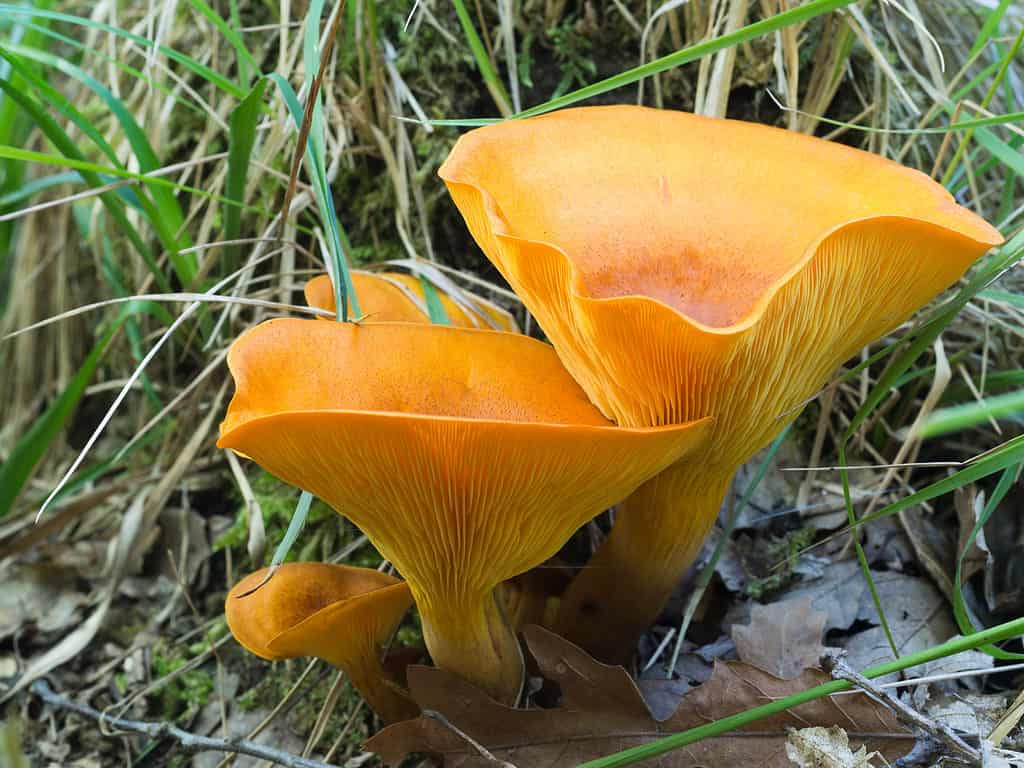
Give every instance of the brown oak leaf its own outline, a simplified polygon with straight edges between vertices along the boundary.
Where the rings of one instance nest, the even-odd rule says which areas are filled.
[[[683,696],[675,713],[660,722],[652,716],[633,680],[622,667],[602,665],[572,643],[533,625],[523,631],[526,643],[544,677],[558,686],[562,697],[557,708],[513,709],[499,704],[461,678],[439,669],[417,666],[409,668],[408,678],[411,694],[422,709],[434,714],[391,725],[372,737],[364,747],[394,765],[411,753],[428,753],[443,756],[445,768],[495,768],[495,759],[522,768],[564,768],[704,724],[801,691],[831,679],[819,670],[806,670],[794,680],[782,680],[745,663],[718,663],[710,680]],[[792,768],[786,753],[787,729],[839,725],[857,743],[892,760],[908,751],[915,741],[888,710],[862,695],[854,694],[816,700],[723,736],[698,742],[640,764],[665,768],[715,768],[734,765],[749,768]]]
[[[808,595],[800,599],[766,605],[754,604],[751,611],[751,622],[745,626],[735,625],[731,631],[739,659],[783,679],[797,678],[806,668],[813,668],[826,650],[821,642],[828,614],[812,610],[812,597]]]

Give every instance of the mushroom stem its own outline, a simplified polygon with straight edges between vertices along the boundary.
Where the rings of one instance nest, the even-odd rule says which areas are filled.
[[[656,619],[675,588],[699,552],[706,535],[714,524],[733,472],[679,462],[645,483],[622,503],[611,532],[563,595],[555,630],[605,663],[627,664],[641,635]]]
[[[414,597],[421,617],[424,640],[436,666],[457,674],[480,687],[500,703],[512,706],[517,702],[522,688],[525,668],[521,649],[515,635],[502,612],[491,590],[476,599],[445,600],[443,596],[418,594],[414,587]]]
[[[372,710],[387,724],[415,718],[419,713],[419,709],[411,699],[402,693],[399,685],[386,670],[381,661],[381,649],[375,645],[364,653],[350,659],[325,659],[330,663],[344,672]]]

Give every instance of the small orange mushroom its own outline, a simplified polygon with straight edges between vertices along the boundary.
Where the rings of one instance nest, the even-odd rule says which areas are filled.
[[[657,426],[711,416],[716,420],[706,450],[649,481],[624,503],[611,534],[563,598],[558,630],[603,659],[620,661],[630,653],[638,636],[656,617],[713,523],[735,469],[774,437],[839,366],[861,347],[890,331],[962,275],[974,260],[1003,238],[924,174],[860,150],[765,126],[636,107],[620,106],[573,109],[477,129],[463,135],[439,171],[479,245],[538,320],[565,365],[603,414],[624,427]]]
[[[415,717],[419,710],[384,670],[381,659],[383,649],[412,603],[408,584],[389,575],[370,569],[324,563],[305,562],[282,564],[270,580],[252,592],[264,580],[268,569],[264,568],[245,577],[230,592],[224,605],[229,629],[241,645],[261,658],[273,660],[310,656],[320,658],[343,670],[371,708],[387,723]]]
[[[392,321],[430,323],[423,287],[419,279],[412,275],[395,272],[373,272],[350,271],[351,279],[363,313],[368,322]],[[509,312],[496,305],[468,292],[462,292],[460,297],[461,305],[443,292],[437,292],[451,325],[459,327],[478,327],[515,332],[519,330],[515,320]],[[308,305],[335,313],[335,299],[329,275],[320,275],[309,281],[304,290]]]
[[[314,493],[355,523],[408,581],[420,613],[426,644],[436,664],[471,680],[505,703],[517,700],[523,674],[521,651],[492,594],[496,586],[550,558],[578,527],[700,443],[705,430],[702,423],[636,429],[615,427],[589,402],[548,345],[518,334],[443,326],[400,323],[351,324],[281,318],[253,327],[234,342],[227,357],[237,388],[221,428],[219,446],[234,449],[286,481]]]

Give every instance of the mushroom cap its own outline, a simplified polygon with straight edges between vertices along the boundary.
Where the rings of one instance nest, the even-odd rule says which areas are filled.
[[[360,309],[368,322],[389,321],[423,323],[429,322],[429,317],[401,288],[377,275],[353,270],[350,275],[355,293],[359,300]],[[326,275],[320,275],[307,282],[304,291],[308,306],[336,312],[336,304],[330,277]]]
[[[860,150],[767,126],[629,106],[572,109],[473,130],[461,137],[440,171],[477,242],[541,324],[568,369],[606,416],[627,426],[668,424],[711,414],[717,423],[704,459],[735,466],[767,442],[786,422],[781,418],[813,394],[837,366],[865,344],[886,333],[962,275],[975,258],[1003,240],[996,230],[954,201],[947,191],[923,174]]]
[[[578,527],[702,442],[705,423],[634,429],[614,427],[591,405],[548,345],[517,334],[442,326],[396,323],[353,324],[284,319],[265,322],[236,339],[227,357],[237,388],[222,426],[219,444],[251,457],[272,473],[319,496],[358,525],[410,583],[416,600],[447,599],[457,592],[478,599],[500,581],[522,573],[551,556]]]
[[[408,584],[390,575],[371,569],[317,562],[283,563],[269,581],[250,594],[246,594],[263,580],[268,570],[264,568],[245,577],[230,592],[225,603],[225,613],[231,632],[243,647],[262,658],[274,660],[307,656],[322,658],[338,666],[346,666],[360,654],[373,652],[374,646],[385,644],[412,602]]]
[[[412,275],[395,272],[373,272],[351,271],[350,275],[366,321],[373,322],[385,321],[430,323],[425,301],[424,290],[419,279]],[[498,330],[517,332],[518,328],[514,317],[507,311],[471,293],[463,292],[460,299],[469,304],[472,311],[468,312],[444,292],[437,292],[451,325],[462,327],[492,327]],[[329,275],[320,275],[307,282],[304,291],[307,305],[334,312],[336,305]]]

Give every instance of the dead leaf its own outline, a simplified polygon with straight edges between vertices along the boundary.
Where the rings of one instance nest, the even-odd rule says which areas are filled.
[[[77,575],[68,569],[40,563],[24,565],[11,564],[9,568],[1,572],[4,588],[0,594],[0,639],[10,636],[31,623],[41,632],[50,632],[78,624],[80,619],[79,610],[86,602],[87,596],[76,589]]]
[[[959,524],[959,537],[957,553],[963,553],[962,583],[966,583],[975,574],[985,570],[986,566],[991,567],[991,556],[986,542],[984,529],[980,530],[977,537],[972,540],[971,533],[985,507],[985,494],[972,486],[967,486],[956,490],[953,498]]]
[[[877,753],[868,754],[863,745],[854,753],[849,746],[849,737],[843,729],[837,726],[828,728],[817,726],[791,731],[786,746],[787,757],[799,768],[873,768],[872,759]]]
[[[1008,694],[977,694],[960,692],[950,693],[940,692],[930,695],[920,711],[932,720],[965,734],[976,735],[986,735],[990,734],[1006,711],[1010,701]]]
[[[811,580],[789,591],[782,605],[792,605],[794,600],[811,596],[813,609],[828,613],[825,630],[847,630],[857,621],[874,625],[841,641],[851,667],[861,669],[892,660],[893,654],[881,624],[866,581],[856,560],[848,560],[833,564],[823,579]],[[957,629],[948,602],[929,580],[891,571],[871,571],[879,597],[900,655],[906,655],[956,637]],[[978,667],[980,658],[976,653],[967,652],[948,658],[926,670],[922,665],[905,670],[907,675],[913,677],[936,673],[961,671]],[[896,679],[894,674],[878,681],[885,682]]]
[[[798,677],[804,669],[816,668],[825,648],[822,642],[823,630],[829,614],[812,610],[812,597],[807,596],[797,600],[767,605],[753,604],[749,625],[732,627],[732,634],[738,656],[741,660],[777,677],[788,680]]]
[[[717,662],[711,680],[685,695],[675,713],[661,722],[653,718],[634,683],[623,668],[603,665],[560,637],[534,626],[522,632],[543,676],[558,687],[562,698],[557,709],[514,709],[503,706],[457,676],[442,670],[418,666],[409,668],[410,693],[422,709],[435,711],[498,758],[522,768],[560,768],[649,742],[663,735],[686,730],[809,688],[830,679],[822,672],[809,670],[793,681],[784,681],[746,664]],[[668,768],[695,768],[699,766],[738,766],[762,768],[790,768],[785,749],[787,728],[840,725],[857,738],[870,739],[869,745],[893,759],[912,747],[913,739],[888,710],[862,695],[812,701],[788,712],[762,720],[737,732],[684,747],[647,764]],[[377,753],[387,763],[396,764],[413,752],[443,755],[446,768],[494,768],[465,739],[434,718],[420,718],[388,726],[368,741],[364,748]]]
[[[26,666],[19,680],[2,695],[0,702],[7,700],[34,680],[78,655],[91,641],[101,626],[108,612],[125,567],[133,551],[135,542],[139,536],[146,495],[140,492],[127,511],[117,541],[117,546],[112,552],[109,568],[111,575],[102,600],[87,619],[45,652],[31,659]]]

